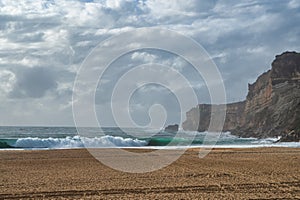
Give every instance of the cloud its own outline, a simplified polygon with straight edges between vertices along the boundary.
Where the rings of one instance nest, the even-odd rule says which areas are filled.
[[[287,50],[300,51],[299,37],[300,33],[299,25],[300,9],[299,1],[295,0],[284,1],[278,0],[267,0],[263,1],[245,0],[238,2],[232,1],[202,0],[177,0],[173,1],[141,0],[134,1],[124,0],[44,0],[40,1],[22,0],[17,1],[1,0],[0,5],[0,103],[2,112],[11,110],[6,117],[0,119],[7,124],[48,124],[51,116],[56,118],[58,124],[72,124],[72,115],[70,106],[73,82],[76,74],[82,62],[92,49],[98,44],[111,36],[140,27],[151,27],[156,26],[177,31],[199,42],[211,56],[219,68],[225,83],[228,101],[232,101],[244,99],[247,91],[247,83],[255,80],[258,75],[270,68],[270,64],[275,55]],[[139,51],[119,59],[115,66],[106,75],[103,91],[108,91],[121,73],[137,65],[152,62],[170,66],[179,71],[189,78],[200,95],[201,102],[210,102],[202,80],[190,69],[189,64],[181,58],[159,51]],[[109,93],[98,96],[98,106],[107,107]],[[158,92],[151,96],[151,101],[159,98]],[[172,47],[181,48],[180,40]],[[21,116],[21,112],[26,113],[26,121]],[[108,125],[111,119],[104,119]]]
[[[300,2],[296,0],[291,0],[290,2],[289,0],[288,6],[289,8],[294,9],[298,9],[300,6]]]
[[[53,90],[57,88],[57,83],[54,76],[50,70],[45,68],[39,68],[35,67],[37,68],[31,68],[25,69],[22,73],[18,73],[17,76],[17,80],[12,91],[11,90],[10,97],[13,98],[39,98],[43,97],[46,93],[48,91]]]
[[[142,61],[148,63],[155,62],[156,59],[157,61],[157,56],[146,52],[134,52],[131,57],[131,58],[133,61],[136,60]]]
[[[0,70],[0,87],[1,95],[9,93],[13,89],[13,85],[14,85],[16,81],[16,77],[14,73],[8,70]]]
[[[177,22],[181,23],[189,21],[191,21],[191,18],[201,16],[201,14],[206,13],[215,6],[216,1],[212,0],[211,1],[195,0],[185,0],[165,1],[153,0],[149,0],[144,4],[146,4],[153,19],[160,20],[165,20],[168,22]]]

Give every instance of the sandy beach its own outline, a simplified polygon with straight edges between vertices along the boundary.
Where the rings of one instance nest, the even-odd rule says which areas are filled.
[[[28,151],[0,151],[0,199],[88,199],[284,199],[300,199],[300,149],[286,148],[254,148],[250,149],[214,149],[209,155],[202,159],[198,158],[198,149],[190,149],[179,159],[171,165],[160,170],[148,173],[132,174],[114,170],[102,164],[91,156],[86,149]],[[143,150],[133,150],[138,152]]]

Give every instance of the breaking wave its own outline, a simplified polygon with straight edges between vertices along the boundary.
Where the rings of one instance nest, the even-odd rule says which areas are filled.
[[[112,147],[138,147],[147,145],[147,141],[129,138],[125,138],[114,136],[110,136],[108,135],[106,136],[90,138],[77,136],[72,136],[74,137],[69,136],[65,138],[45,138],[31,137],[15,139],[0,139],[0,148],[44,148],[55,149],[78,148],[82,148],[87,147],[91,148]]]

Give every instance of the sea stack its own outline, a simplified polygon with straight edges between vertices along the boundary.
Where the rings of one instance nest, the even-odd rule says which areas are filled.
[[[174,133],[178,132],[179,126],[178,124],[173,124],[175,125],[168,125],[164,130],[165,132],[169,132]]]

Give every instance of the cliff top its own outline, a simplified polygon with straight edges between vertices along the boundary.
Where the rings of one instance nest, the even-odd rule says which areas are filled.
[[[300,76],[300,53],[294,52],[285,52],[280,55],[277,55],[275,59],[272,63],[271,76],[272,79],[276,79],[281,78],[279,79],[286,78],[284,79],[288,78],[289,79],[298,76]]]
[[[266,72],[265,72],[258,77],[256,81],[252,84],[248,84],[248,93],[247,98],[250,99],[259,91],[263,88],[264,88],[269,84],[269,80],[271,80],[273,84],[277,84],[289,80],[287,81],[299,80],[300,76],[300,53],[294,52],[296,51],[290,51],[292,52],[286,51],[288,52],[285,52],[280,55],[275,55],[275,59],[272,63],[272,68]]]

